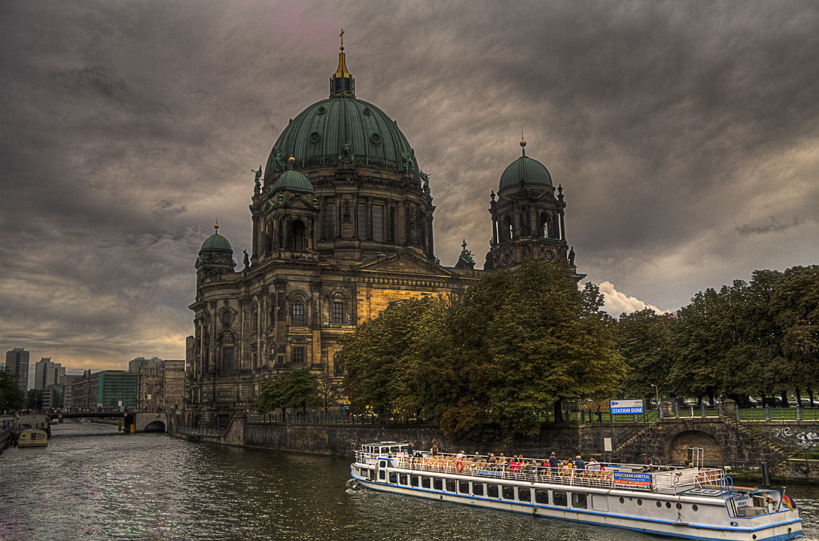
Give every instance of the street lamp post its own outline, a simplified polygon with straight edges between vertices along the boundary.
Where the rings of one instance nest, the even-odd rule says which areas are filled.
[[[656,403],[658,411],[658,418],[661,414],[660,413],[659,390],[656,384],[650,384],[651,386],[655,388],[656,396]]]

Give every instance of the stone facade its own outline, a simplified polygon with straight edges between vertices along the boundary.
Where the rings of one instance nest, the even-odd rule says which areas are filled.
[[[183,402],[184,384],[185,373],[183,360],[157,360],[141,362],[139,370],[138,410],[152,412],[163,411],[170,408],[176,409],[181,407]]]

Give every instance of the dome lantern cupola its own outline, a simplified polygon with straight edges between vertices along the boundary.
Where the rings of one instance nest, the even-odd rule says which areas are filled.
[[[522,139],[520,143],[522,150],[521,157],[510,164],[503,172],[499,185],[499,192],[510,187],[516,187],[523,183],[527,185],[539,185],[551,188],[553,186],[551,176],[546,167],[538,161],[528,157],[525,153],[526,140]]]
[[[345,96],[355,98],[355,82],[354,78],[347,69],[343,43],[343,38],[344,30],[342,29],[340,34],[341,42],[339,56],[339,62],[337,70],[334,75],[330,78],[330,97],[334,97]]]

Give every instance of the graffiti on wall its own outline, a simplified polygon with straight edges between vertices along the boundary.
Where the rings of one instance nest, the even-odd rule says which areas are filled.
[[[775,439],[782,439],[791,441],[796,440],[797,444],[803,447],[808,448],[819,445],[819,433],[814,431],[798,429],[794,429],[791,427],[773,428],[772,434]]]

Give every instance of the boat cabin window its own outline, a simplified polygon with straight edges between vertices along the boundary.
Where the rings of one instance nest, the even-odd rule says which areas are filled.
[[[472,490],[473,495],[476,496],[483,496],[484,494],[484,487],[483,483],[473,483]]]
[[[541,504],[549,504],[549,494],[548,490],[541,490],[537,489],[535,492],[535,499],[536,503]]]
[[[431,488],[431,482],[429,477],[425,476],[424,475],[421,479],[422,487],[427,489]]]
[[[436,490],[443,490],[443,480],[440,478],[434,478],[433,481],[433,489]]]
[[[498,485],[492,484],[488,485],[487,486],[487,496],[491,498],[498,498],[499,496],[499,489]]]
[[[518,500],[524,502],[530,502],[531,500],[531,490],[532,489],[519,487],[518,490]]]
[[[467,481],[459,481],[458,484],[458,492],[462,494],[469,494],[470,492],[469,486],[469,482]]]
[[[446,482],[446,491],[448,492],[455,493],[456,491],[456,481],[453,479],[447,479]]]
[[[385,476],[385,472],[384,470],[380,470],[379,473],[379,478],[380,480],[384,480],[386,478]]]
[[[586,509],[588,505],[587,502],[587,494],[583,493],[572,493],[572,507],[575,508]]]
[[[566,507],[568,504],[567,492],[555,491],[553,493],[553,504],[557,506],[561,506]]]
[[[380,461],[380,465],[379,466],[380,468],[384,468],[387,467],[387,461]]]
[[[399,477],[399,484],[403,485],[407,485],[408,483],[408,476],[405,474],[401,474]]]
[[[515,499],[514,490],[515,487],[511,486],[503,486],[502,489],[502,498],[505,500],[513,500]]]
[[[414,476],[410,476],[410,485],[414,487],[418,487],[419,485],[419,476],[413,475]]]

